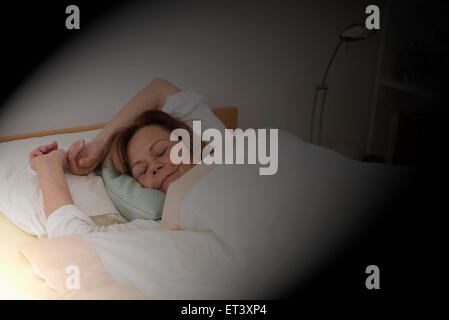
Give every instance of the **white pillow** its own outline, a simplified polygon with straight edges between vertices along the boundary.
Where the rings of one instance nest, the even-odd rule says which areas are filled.
[[[49,136],[0,143],[0,211],[20,228],[26,232],[37,236],[41,239],[47,237],[46,224],[47,218],[44,211],[42,194],[36,173],[29,167],[28,154],[38,146],[50,143],[56,139],[60,148],[67,150],[72,143],[83,138],[87,142],[92,140],[100,130],[93,130],[84,132]],[[106,193],[102,178],[93,173],[86,176],[75,176],[66,171],[65,175],[74,202],[77,207],[92,217],[107,214],[112,214],[116,222],[127,222],[124,218],[120,215],[108,197]]]

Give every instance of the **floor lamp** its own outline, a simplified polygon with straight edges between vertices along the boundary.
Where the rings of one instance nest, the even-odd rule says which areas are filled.
[[[313,103],[310,131],[310,142],[313,143],[314,124],[316,107],[318,99],[320,92],[322,92],[321,107],[318,132],[318,144],[321,145],[321,140],[322,124],[325,104],[328,87],[326,80],[330,69],[335,57],[341,46],[345,42],[353,42],[362,40],[367,39],[374,35],[375,29],[370,30],[366,28],[365,24],[358,23],[356,24],[352,24],[348,26],[341,32],[339,36],[340,40],[331,57],[329,61],[321,84],[316,87]]]

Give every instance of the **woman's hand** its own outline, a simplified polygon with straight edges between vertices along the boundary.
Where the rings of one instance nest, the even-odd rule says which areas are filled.
[[[30,166],[32,170],[37,171],[38,167],[43,163],[50,164],[53,166],[58,166],[63,168],[67,163],[66,153],[63,149],[58,149],[58,145],[56,141],[54,141],[50,144],[40,146],[33,150],[29,155],[29,160]]]
[[[101,140],[94,140],[86,144],[83,139],[72,144],[69,148],[67,152],[67,156],[71,173],[77,175],[86,175],[93,171],[98,165],[102,160],[104,156],[104,144]]]

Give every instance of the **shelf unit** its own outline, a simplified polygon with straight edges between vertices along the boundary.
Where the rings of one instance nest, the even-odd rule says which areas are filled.
[[[395,80],[383,79],[380,84],[385,88],[391,89],[421,98],[438,101],[444,102],[448,103],[448,97],[440,93],[428,89],[424,89],[411,85],[405,84],[399,81]]]
[[[416,152],[424,138],[419,141],[413,141],[413,136],[407,136],[401,131],[406,124],[409,128],[412,122],[415,127],[416,135],[425,136],[425,125],[420,129],[419,118],[425,119],[426,125],[434,119],[438,118],[440,113],[446,109],[449,104],[447,80],[449,51],[449,35],[445,15],[448,11],[449,4],[443,1],[426,1],[386,0],[381,8],[381,36],[371,111],[366,154],[382,156],[389,164],[408,164],[414,161],[398,150],[400,141],[407,141],[407,145]]]

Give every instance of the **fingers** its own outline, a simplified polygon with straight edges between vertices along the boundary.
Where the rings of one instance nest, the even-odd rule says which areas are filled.
[[[37,156],[49,153],[49,152],[57,149],[58,147],[58,145],[56,141],[54,141],[50,144],[40,146],[31,151],[30,156],[36,157]]]
[[[34,150],[30,152],[29,156],[29,160],[31,160],[38,156],[42,155],[44,154],[37,149],[34,149]]]
[[[58,149],[58,143],[55,141],[54,141],[50,144],[40,146],[31,151],[29,155],[29,161],[31,161],[35,158],[49,153],[53,151]]]
[[[72,144],[67,151],[67,158],[69,163],[70,169],[72,173],[77,174],[80,170],[78,163],[78,160],[80,156],[81,151],[84,149],[85,145],[85,141],[83,140],[79,140]]]
[[[90,157],[83,157],[85,158],[81,158],[78,162],[78,163],[81,167],[85,167],[86,168],[91,167],[94,163],[94,158]]]
[[[67,152],[69,159],[73,160],[78,158],[79,154],[84,148],[85,145],[84,140],[79,140],[72,144],[67,151]]]
[[[58,145],[56,141],[54,141],[50,144],[47,144],[39,147],[37,148],[42,154],[46,154],[54,150],[56,150],[58,149]]]
[[[95,167],[99,162],[99,157],[98,152],[94,149],[92,149],[92,145],[86,144],[84,140],[79,140],[72,144],[67,151],[67,158],[69,163],[69,167],[72,174],[79,175],[85,175],[90,173]]]
[[[31,155],[36,156],[44,154],[38,149],[40,148],[38,148],[34,149],[32,152],[31,150],[30,157]]]

